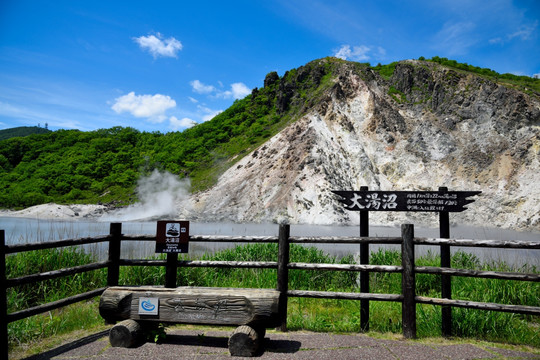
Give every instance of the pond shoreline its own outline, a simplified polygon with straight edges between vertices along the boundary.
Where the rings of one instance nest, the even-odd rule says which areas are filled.
[[[110,221],[104,221],[97,217],[80,217],[44,219],[40,218],[7,216],[0,212],[0,229],[5,230],[6,244],[16,244],[52,241],[56,240],[104,235],[109,233]],[[198,222],[193,220],[190,225],[190,234],[197,235],[252,236],[278,236],[279,224]],[[503,229],[483,228],[464,226],[451,226],[450,237],[458,239],[540,241],[540,233],[524,232]],[[473,253],[485,262],[503,260],[509,264],[518,265],[528,264],[540,267],[540,251],[533,251],[506,249],[477,249],[452,247],[453,252],[461,250]],[[325,225],[291,224],[291,236],[359,236],[359,225]],[[126,258],[143,258],[155,255],[155,245],[150,242],[127,242],[122,245],[122,256]],[[151,235],[156,234],[156,221],[122,221],[122,230],[124,234]],[[190,254],[196,256],[217,251],[226,248],[234,247],[237,243],[200,243],[192,242],[190,246]],[[341,257],[350,254],[359,254],[359,245],[339,245],[317,244],[317,247],[327,253]],[[371,225],[370,236],[377,237],[400,237],[400,226],[383,226]],[[439,229],[415,226],[415,236],[439,238]],[[100,258],[106,258],[106,244],[91,244],[87,250],[95,254]],[[437,255],[439,246],[417,246],[417,255],[422,255],[430,251]],[[383,246],[379,245],[370,245],[370,252],[375,252]],[[399,249],[399,245],[389,245],[384,247]]]

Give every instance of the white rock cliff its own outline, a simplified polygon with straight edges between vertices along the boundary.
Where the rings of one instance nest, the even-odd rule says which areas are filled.
[[[540,231],[540,140],[540,104],[538,97],[499,85],[478,77],[422,62],[409,61],[399,63],[390,79],[386,80],[374,73],[360,72],[345,64],[333,79],[335,85],[298,120],[287,127],[253,152],[244,157],[225,172],[214,187],[191,197],[192,216],[208,220],[227,220],[239,222],[279,222],[325,224],[358,222],[358,213],[345,210],[331,190],[357,190],[362,186],[368,186],[370,190],[437,190],[440,185],[453,190],[478,190],[483,191],[465,212],[452,214],[451,221],[463,224]],[[393,225],[406,221],[433,225],[437,215],[426,213],[404,213],[372,212],[369,219],[373,224]]]

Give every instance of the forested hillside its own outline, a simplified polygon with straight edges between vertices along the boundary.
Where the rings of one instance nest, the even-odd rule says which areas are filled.
[[[47,128],[43,128],[38,126],[29,127],[24,125],[23,127],[19,127],[0,130],[0,141],[8,139],[14,137],[23,137],[35,134],[41,134],[51,132]]]
[[[157,169],[170,172],[182,178],[190,177],[193,192],[209,188],[216,183],[218,176],[255,148],[315,107],[327,103],[326,95],[342,93],[336,78],[347,76],[343,69],[345,63],[349,72],[353,72],[367,81],[377,82],[396,103],[410,102],[411,107],[418,103],[433,102],[427,94],[414,87],[411,94],[404,93],[403,78],[391,78],[397,63],[373,66],[369,64],[353,63],[334,58],[328,58],[323,61],[314,61],[296,69],[290,70],[280,77],[275,71],[266,75],[263,88],[256,88],[244,99],[235,101],[232,106],[211,120],[181,132],[162,133],[156,132],[140,132],[135,129],[116,127],[88,132],[73,130],[62,130],[23,137],[15,137],[0,141],[0,208],[19,208],[48,202],[65,203],[111,203],[126,204],[136,200],[135,188],[138,177]],[[537,98],[540,88],[540,80],[522,76],[500,75],[488,69],[483,69],[436,57],[428,61],[433,66],[447,66],[463,72],[473,72],[497,82],[528,92]]]
[[[135,201],[134,187],[139,176],[157,169],[170,172],[181,177],[190,177],[193,191],[207,188],[215,183],[219,175],[242,156],[261,144],[302,113],[302,109],[315,101],[320,89],[332,85],[327,82],[332,72],[332,63],[325,69],[309,65],[285,73],[281,78],[274,71],[267,75],[263,88],[253,90],[252,94],[241,100],[236,100],[232,106],[211,120],[181,132],[159,133],[140,132],[135,129],[116,127],[88,132],[73,130],[61,130],[39,135],[13,138],[0,142],[0,208],[20,208],[48,202],[65,203],[129,203]]]

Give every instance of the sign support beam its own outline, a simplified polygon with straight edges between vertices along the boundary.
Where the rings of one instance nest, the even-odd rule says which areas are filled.
[[[362,186],[359,191],[331,191],[340,197],[339,201],[344,205],[345,209],[352,211],[359,211],[360,219],[360,237],[369,237],[369,211],[376,211],[436,212],[439,214],[440,232],[440,238],[450,239],[450,231],[449,212],[461,212],[467,209],[465,205],[475,202],[468,197],[479,195],[482,191],[448,191],[448,187],[439,187],[439,191],[368,191],[368,186]],[[450,306],[442,306],[442,336],[451,336],[452,331],[451,327],[452,315]],[[360,323],[362,331],[369,331],[369,300],[361,300]],[[446,299],[451,299],[451,275],[441,275],[441,298]],[[451,254],[449,245],[440,245],[441,267],[451,268]],[[360,265],[369,265],[369,244],[360,244]],[[360,272],[360,293],[369,293],[369,272]]]
[[[369,332],[369,300],[360,300],[360,322],[361,330],[365,332]],[[369,210],[360,210],[360,237],[369,237]],[[369,243],[362,243],[360,246],[360,252],[359,256],[361,265],[369,265]],[[360,272],[360,293],[369,293],[369,272]],[[367,191],[369,187],[363,186],[359,189],[362,191]]]
[[[442,336],[451,336],[452,331],[451,327],[452,317],[452,308],[449,306],[442,306],[441,310],[442,312]],[[449,211],[441,211],[439,214],[440,238],[449,239],[450,237],[450,232]],[[449,245],[440,245],[440,266],[450,268],[451,266],[451,253]],[[451,299],[451,276],[447,275],[441,275],[441,298]],[[448,192],[448,187],[440,187],[439,191],[443,193]]]

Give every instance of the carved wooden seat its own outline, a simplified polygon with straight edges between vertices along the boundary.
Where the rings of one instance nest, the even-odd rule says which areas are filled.
[[[232,356],[253,356],[258,350],[267,328],[272,328],[280,325],[279,309],[279,292],[271,289],[247,289],[225,288],[188,287],[168,288],[144,286],[142,287],[110,287],[102,294],[99,307],[100,314],[109,324],[121,321],[110,330],[109,338],[112,346],[128,347],[135,344],[148,325],[159,323],[171,324],[180,323],[194,324],[238,326],[229,339],[229,350]]]

